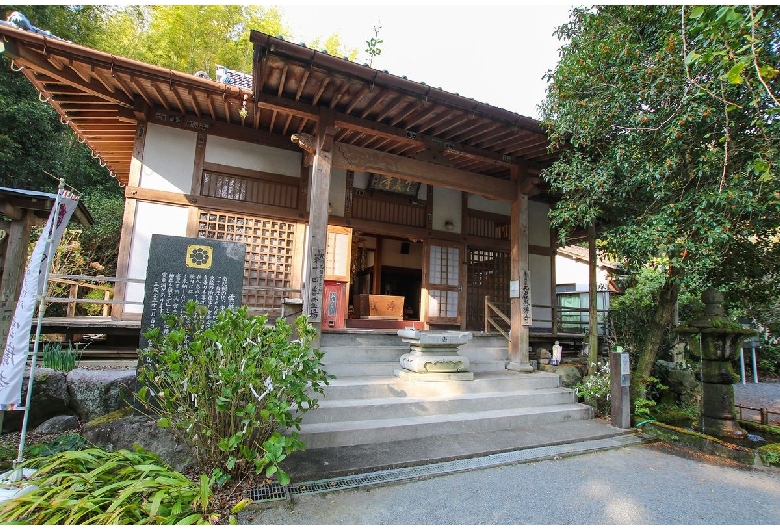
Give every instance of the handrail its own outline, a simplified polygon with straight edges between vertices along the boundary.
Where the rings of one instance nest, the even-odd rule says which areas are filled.
[[[492,328],[494,328],[505,337],[507,341],[510,341],[510,337],[509,332],[503,329],[492,317],[490,312],[491,310],[507,324],[511,327],[511,319],[508,317],[491,302],[489,296],[485,296],[484,325],[484,329],[486,333],[490,333]]]

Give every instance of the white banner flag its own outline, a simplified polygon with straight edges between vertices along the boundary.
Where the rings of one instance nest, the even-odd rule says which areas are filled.
[[[37,297],[45,292],[44,278],[49,268],[52,256],[47,255],[47,239],[52,238],[51,250],[54,254],[70,218],[77,206],[78,198],[66,190],[59,190],[59,206],[53,209],[32,253],[25,274],[20,295],[10,327],[0,366],[0,410],[12,410],[22,405],[21,390],[29,350],[30,334]]]

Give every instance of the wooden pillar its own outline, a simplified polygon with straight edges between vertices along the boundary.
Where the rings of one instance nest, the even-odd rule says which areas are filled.
[[[588,375],[592,375],[596,373],[597,369],[598,353],[598,323],[597,300],[598,293],[597,286],[597,256],[595,240],[596,236],[595,224],[591,223],[588,227],[589,267],[589,331],[588,342],[589,346],[588,363]]]
[[[382,294],[381,274],[382,264],[382,251],[383,239],[380,235],[375,237],[376,247],[374,254],[374,260],[372,278],[371,294]]]
[[[551,253],[550,261],[551,273],[551,309],[552,331],[553,337],[557,337],[558,329],[558,309],[557,286],[557,265],[556,261],[557,253],[557,235],[555,230],[551,229],[550,241]]]
[[[516,193],[511,206],[511,213],[510,242],[511,246],[510,279],[518,288],[512,295],[511,299],[509,361],[507,369],[522,372],[533,372],[529,359],[530,328],[523,324],[522,300],[520,296],[520,289],[522,285],[524,272],[529,270],[528,237],[528,196],[519,180],[521,169],[517,166],[512,166],[512,180],[517,184]]]
[[[315,142],[316,150],[313,163],[310,190],[309,232],[308,241],[307,268],[308,272],[304,300],[304,311],[308,316],[309,321],[318,331],[312,347],[319,348],[322,325],[322,304],[325,270],[325,262],[327,239],[329,192],[331,173],[333,138],[335,131],[332,111],[328,109],[321,109],[318,121]]]
[[[121,230],[117,264],[117,278],[128,278],[132,236],[135,222],[137,199],[126,196]],[[139,187],[143,165],[143,159],[147,122],[138,123],[128,180],[128,187]],[[119,281],[114,285],[114,301],[126,301],[128,283]],[[125,313],[123,304],[114,304],[111,310],[112,319],[122,319]]]
[[[0,283],[0,349],[4,349],[7,336],[20,293],[27,263],[27,253],[31,229],[36,223],[36,218],[33,212],[23,211],[19,219],[12,220],[8,235],[2,279]]]

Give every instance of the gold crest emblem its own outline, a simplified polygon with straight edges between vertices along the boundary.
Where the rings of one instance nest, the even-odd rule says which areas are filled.
[[[212,247],[204,245],[188,245],[186,253],[186,266],[191,268],[210,269],[212,265],[212,261],[213,251]]]

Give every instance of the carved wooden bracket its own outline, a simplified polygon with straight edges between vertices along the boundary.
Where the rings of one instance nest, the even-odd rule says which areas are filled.
[[[316,146],[314,136],[310,134],[304,133],[299,133],[291,135],[291,141],[305,151],[313,155],[316,154]]]

